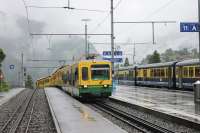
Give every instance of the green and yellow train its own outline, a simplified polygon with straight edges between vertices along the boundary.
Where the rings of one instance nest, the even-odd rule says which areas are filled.
[[[52,86],[61,88],[65,91],[66,91],[73,96],[76,97],[82,98],[87,97],[106,97],[111,96],[112,90],[112,75],[111,64],[109,61],[99,60],[85,60],[77,62],[71,65],[66,65],[59,68],[49,76],[44,78],[42,78],[36,81],[36,84],[37,88],[43,88]]]

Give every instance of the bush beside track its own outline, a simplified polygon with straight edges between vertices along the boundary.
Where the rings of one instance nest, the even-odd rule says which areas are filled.
[[[0,92],[5,92],[9,91],[10,87],[7,83],[3,81],[0,85]]]

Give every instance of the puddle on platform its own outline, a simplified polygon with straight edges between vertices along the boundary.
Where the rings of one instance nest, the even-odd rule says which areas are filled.
[[[73,107],[77,109],[82,115],[85,120],[90,121],[96,121],[94,117],[90,116],[89,112],[88,112],[81,107],[76,105],[73,105]]]

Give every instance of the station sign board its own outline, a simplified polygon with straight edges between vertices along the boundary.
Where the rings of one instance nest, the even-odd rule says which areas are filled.
[[[112,54],[112,52],[110,51],[103,51],[103,56],[111,56]],[[121,51],[114,51],[114,56],[122,56],[123,52]]]
[[[112,61],[112,52],[110,51],[103,51],[103,59],[106,60],[117,63],[119,63],[123,62],[123,57],[122,59],[123,52],[121,51],[114,51],[114,58]]]
[[[10,65],[9,67],[10,69],[14,69],[16,67],[14,65]]]
[[[123,59],[121,58],[115,58],[114,57],[113,62],[118,63],[124,62],[123,61]],[[112,58],[103,58],[103,60],[107,60],[112,62]]]
[[[180,25],[180,32],[200,32],[200,23],[196,22],[181,22]]]

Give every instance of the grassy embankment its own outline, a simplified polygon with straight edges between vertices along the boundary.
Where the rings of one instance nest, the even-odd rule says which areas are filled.
[[[8,84],[7,83],[3,81],[4,82],[0,83],[0,92],[10,91],[9,90],[10,88]]]

